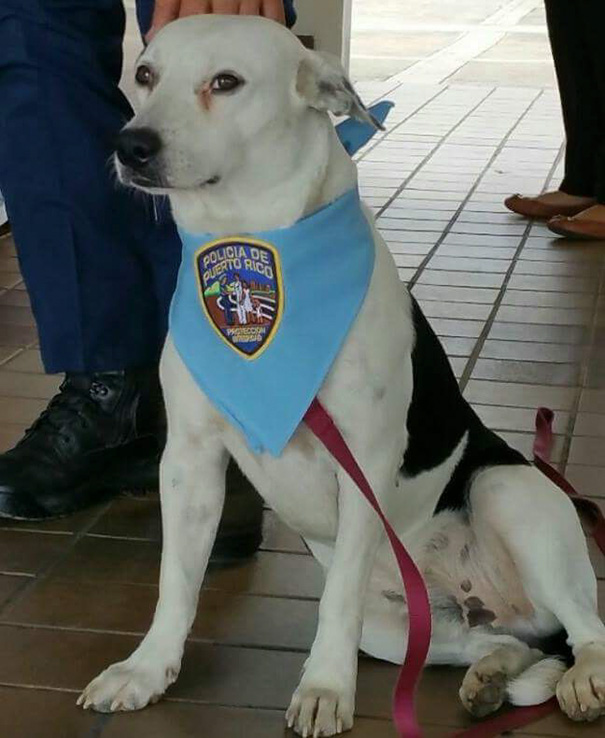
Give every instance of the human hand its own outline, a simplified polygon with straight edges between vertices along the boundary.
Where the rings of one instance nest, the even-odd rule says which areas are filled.
[[[151,28],[145,37],[148,43],[158,31],[168,23],[179,18],[197,14],[205,14],[210,13],[225,14],[260,15],[285,24],[285,14],[283,0],[156,0],[154,10]]]

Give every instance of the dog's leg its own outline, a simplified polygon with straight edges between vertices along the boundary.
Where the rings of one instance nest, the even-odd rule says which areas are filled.
[[[575,664],[560,680],[557,686],[557,697],[564,712],[574,720],[592,720],[605,713],[605,626],[598,615],[596,578],[589,559],[586,541],[573,505],[564,493],[533,467],[495,467],[478,475],[471,488],[470,498],[475,530],[482,535],[498,535],[511,553],[528,596],[537,611],[552,614],[566,630],[575,656]]]
[[[514,636],[480,627],[471,628],[454,609],[441,607],[433,600],[432,606],[433,614],[432,635],[427,664],[436,665],[470,666],[460,690],[460,697],[465,707],[475,716],[483,716],[498,709],[508,696],[508,689],[512,680],[532,665],[545,658],[541,652],[530,648]],[[403,603],[400,607],[380,596],[375,596],[366,609],[361,649],[375,658],[401,664],[405,656],[408,634],[408,613]]]
[[[145,639],[128,659],[110,666],[88,685],[78,700],[78,704],[104,712],[135,710],[157,701],[178,675],[185,641],[195,616],[199,592],[217,530],[224,500],[227,453],[215,441],[197,445],[197,439],[179,435],[178,439],[171,436],[161,464],[161,491],[163,542],[159,599],[152,625]]]
[[[352,728],[357,672],[357,657],[361,634],[364,605],[369,580],[382,534],[380,521],[346,473],[339,469],[339,515],[337,535],[333,558],[328,573],[325,588],[320,602],[318,631],[300,683],[294,695],[286,717],[289,725],[303,736],[330,736]],[[369,476],[375,490],[385,489],[385,473]]]

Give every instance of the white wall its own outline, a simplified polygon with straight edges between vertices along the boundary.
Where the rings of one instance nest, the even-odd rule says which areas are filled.
[[[327,51],[340,57],[345,65],[348,66],[350,46],[351,16],[351,10],[352,0],[297,0],[296,5],[298,20],[294,30],[300,34],[309,34],[315,37],[317,49]]]

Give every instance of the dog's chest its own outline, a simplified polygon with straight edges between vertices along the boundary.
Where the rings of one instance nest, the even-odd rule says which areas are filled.
[[[250,451],[239,433],[228,431],[225,438],[226,445],[244,473],[259,491],[265,500],[285,523],[304,537],[322,541],[333,541],[336,537],[338,518],[338,483],[333,463],[309,429],[301,425],[281,456],[276,458],[266,454],[259,455]]]

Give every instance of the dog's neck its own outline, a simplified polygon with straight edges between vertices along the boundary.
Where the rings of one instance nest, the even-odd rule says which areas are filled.
[[[192,233],[209,232],[219,235],[226,235],[238,232],[255,232],[287,227],[306,215],[333,201],[357,184],[357,176],[355,166],[342,146],[328,117],[321,114],[312,114],[297,128],[290,127],[278,136],[255,148],[254,153],[231,183],[212,185],[196,191],[179,191],[170,195],[174,218],[180,228]]]

